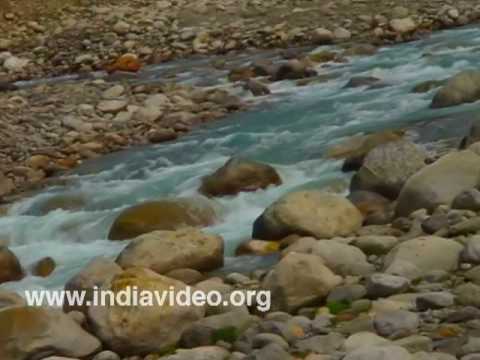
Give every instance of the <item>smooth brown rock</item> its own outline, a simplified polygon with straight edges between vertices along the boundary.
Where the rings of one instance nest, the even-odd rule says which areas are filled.
[[[20,280],[24,277],[24,273],[18,259],[13,252],[6,247],[0,247],[0,284],[5,282],[16,281]]]

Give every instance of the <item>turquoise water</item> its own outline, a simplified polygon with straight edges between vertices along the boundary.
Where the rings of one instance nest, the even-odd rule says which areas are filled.
[[[443,79],[462,70],[478,67],[480,44],[480,31],[477,27],[437,33],[427,40],[382,49],[375,56],[351,58],[348,64],[334,64],[319,71],[337,74],[336,78],[326,82],[298,88],[289,81],[271,85],[274,96],[262,102],[252,111],[236,114],[227,119],[201,128],[173,143],[135,149],[110,155],[82,166],[71,177],[72,185],[68,187],[54,187],[14,205],[8,217],[0,218],[0,238],[10,239],[10,246],[26,267],[43,257],[50,256],[57,261],[58,267],[53,275],[46,279],[28,277],[19,283],[2,285],[10,289],[57,288],[94,257],[99,255],[115,257],[126,243],[105,241],[112,220],[125,207],[146,200],[172,196],[196,196],[200,179],[225,163],[230,156],[238,155],[270,163],[278,169],[284,181],[284,186],[217,200],[215,203],[221,218],[217,225],[206,230],[224,236],[227,246],[227,268],[246,269],[259,263],[257,259],[231,257],[236,245],[249,238],[253,221],[267,206],[284,193],[307,186],[318,187],[345,182],[346,175],[340,172],[341,162],[324,159],[324,153],[328,147],[346,137],[362,132],[408,126],[418,130],[424,137],[455,136],[463,133],[480,105],[475,104],[440,110],[430,110],[429,105],[435,90],[425,94],[412,94],[411,89],[422,81]],[[64,193],[81,196],[86,199],[86,206],[79,211],[57,210],[41,217],[38,210],[49,197]],[[345,89],[345,85],[352,76],[374,76],[382,79],[386,86],[378,89],[355,88]],[[190,83],[203,79],[189,78]],[[202,76],[194,72],[192,76]]]

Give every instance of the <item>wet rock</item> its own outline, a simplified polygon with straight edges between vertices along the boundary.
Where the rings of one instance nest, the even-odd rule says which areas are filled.
[[[342,56],[371,56],[377,53],[378,51],[377,47],[371,44],[354,44],[354,45],[346,49],[342,54]]]
[[[66,291],[85,291],[85,301],[91,301],[93,298],[93,289],[96,287],[101,288],[108,287],[112,279],[122,271],[121,267],[111,260],[101,257],[99,257],[94,259],[77,274],[68,281],[65,286]],[[64,312],[76,311],[86,312],[86,307],[75,306],[65,303],[64,306]]]
[[[390,199],[395,199],[398,195],[409,178],[425,166],[426,153],[414,144],[410,142],[402,140],[402,141],[391,142],[377,146],[366,156],[360,169],[353,177],[351,183],[351,191],[369,191],[378,193]]]
[[[21,280],[24,276],[23,270],[18,259],[14,253],[6,247],[0,247],[0,284],[2,283]]]
[[[363,220],[362,215],[350,201],[340,196],[332,194],[315,191],[300,191],[288,194],[277,201],[265,210],[265,212],[256,220],[254,224],[252,237],[257,239],[274,240],[279,240],[293,234],[309,236],[313,236],[320,239],[325,238],[331,238],[337,236],[347,236],[361,227]]]
[[[381,81],[381,79],[373,77],[367,76],[358,76],[356,77],[352,77],[349,81],[344,87],[347,88],[354,88],[366,86],[370,86],[376,84]]]
[[[480,173],[480,157],[469,150],[454,152],[442,157],[434,163],[423,168],[411,177],[406,183],[399,196],[396,211],[397,216],[406,216],[418,209],[426,209],[432,212],[438,205],[451,205],[455,198],[464,191],[469,190],[477,186]]]
[[[310,54],[308,58],[312,61],[317,63],[321,63],[328,62],[335,60],[337,56],[337,53],[330,51],[324,50],[322,51],[318,51],[311,54]]]
[[[409,311],[399,310],[394,310],[390,311],[383,311],[376,314],[374,318],[374,325],[377,332],[380,336],[395,338],[404,337],[416,333],[420,322],[418,315]]]
[[[393,218],[393,207],[391,201],[382,195],[369,191],[351,191],[347,198],[354,204],[364,217],[364,225],[378,225],[390,223]]]
[[[235,195],[241,192],[248,192],[266,188],[270,186],[277,186],[281,185],[282,181],[278,173],[272,166],[244,159],[232,158],[227,163],[210,175],[203,178],[201,186],[199,190],[202,194],[209,196],[220,196]]]
[[[399,294],[407,291],[410,286],[410,282],[408,279],[398,276],[386,274],[378,273],[370,276],[367,280],[367,295],[371,298],[377,298],[388,297],[392,295]]]
[[[86,332],[71,318],[59,310],[35,307],[10,307],[0,311],[0,345],[0,353],[3,359],[16,360],[39,359],[54,355],[78,358],[83,358],[95,353],[101,348],[100,342],[94,337]]]
[[[176,133],[173,129],[169,128],[161,128],[149,132],[148,135],[148,139],[150,142],[155,144],[170,141],[172,141],[178,138],[178,133]]]
[[[267,276],[263,282],[262,287],[272,291],[272,311],[281,310],[292,311],[311,304],[320,301],[326,297],[330,291],[341,283],[342,278],[334,274],[324,265],[318,256],[305,254],[294,253],[290,253],[279,262]]]
[[[425,236],[406,241],[398,245],[389,253],[385,259],[385,272],[406,277],[410,279],[416,278],[429,271],[436,270],[452,271],[457,269],[460,257],[463,247],[456,242],[451,240],[433,236]]]
[[[440,108],[454,106],[466,103],[474,102],[480,99],[480,71],[466,70],[454,76],[450,79],[447,82],[435,95],[430,106],[433,108]]]
[[[279,66],[276,72],[273,77],[273,81],[292,80],[306,78],[316,76],[317,72],[308,66],[307,62],[294,59],[295,60],[290,60],[286,63]]]
[[[270,94],[271,92],[267,85],[266,85],[259,81],[252,79],[248,79],[244,87],[248,90],[255,96],[262,96]]]
[[[120,254],[117,259],[117,263],[124,268],[141,267],[150,269],[160,274],[164,274],[175,269],[188,268],[200,271],[208,271],[216,269],[223,266],[223,249],[224,251],[223,239],[219,236],[209,235],[193,228],[191,229],[183,229],[175,231],[156,231],[142,235],[134,239]]]
[[[90,307],[88,315],[93,333],[97,335],[110,349],[123,356],[165,352],[171,350],[178,342],[183,332],[196,321],[203,318],[205,311],[204,307],[192,306],[184,306],[168,304],[161,306],[120,306]],[[140,291],[144,290],[164,292],[173,290],[177,293],[185,289],[186,285],[178,281],[157,274],[149,270],[136,268],[128,270],[114,277],[110,289],[116,293],[128,287],[137,287]]]
[[[143,234],[159,230],[174,230],[186,227],[193,226],[203,227],[213,224],[215,217],[215,211],[208,203],[199,199],[188,199],[183,199],[161,200],[147,202],[132,206],[121,212],[112,225],[108,238],[111,240],[122,240],[134,238]]]
[[[412,90],[412,92],[417,93],[426,93],[432,90],[440,87],[444,85],[446,82],[445,80],[429,80],[431,81],[427,81],[417,84]]]
[[[40,260],[36,263],[33,266],[32,271],[32,275],[46,278],[52,274],[56,267],[56,263],[54,259],[50,257],[47,257]]]

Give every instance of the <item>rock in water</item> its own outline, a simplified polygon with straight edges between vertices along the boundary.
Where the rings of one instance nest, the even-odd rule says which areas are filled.
[[[269,186],[276,186],[281,185],[282,181],[278,173],[272,166],[252,161],[233,158],[212,174],[203,178],[201,186],[199,190],[202,194],[209,196],[218,196],[235,195],[241,192],[254,191],[267,188]]]
[[[24,275],[22,268],[18,259],[13,252],[6,247],[0,247],[0,284],[6,282],[13,281],[17,281],[22,279]]]
[[[223,266],[223,256],[224,248],[223,239],[219,236],[206,234],[196,229],[191,228],[174,231],[157,231],[143,235],[133,240],[120,254],[116,262],[124,268],[137,267],[143,267],[151,269],[160,274],[164,274],[170,271],[184,268],[188,268],[200,271],[208,271],[216,269]]]
[[[451,205],[454,199],[462,192],[474,188],[479,184],[480,176],[480,157],[469,150],[451,153],[441,158],[434,163],[425,167],[409,178],[399,195],[396,210],[396,216],[407,216],[414,211],[420,209],[426,209],[431,212],[440,204]]]
[[[393,199],[397,198],[403,186],[411,176],[424,167],[427,156],[426,152],[420,149],[414,144],[406,140],[402,140],[381,145],[373,149],[366,157],[361,168],[354,176],[351,183],[351,191],[365,190],[378,193],[388,198]]]
[[[86,332],[69,316],[58,310],[36,307],[9,307],[0,311],[0,359],[17,360],[40,359],[53,355],[80,358],[86,357],[100,350],[101,344],[96,338]]]
[[[468,70],[460,73],[451,78],[436,94],[433,99],[431,105],[432,108],[440,108],[454,106],[466,103],[474,102],[480,99],[480,71]]]
[[[155,298],[152,306],[110,306],[90,307],[88,317],[93,331],[110,349],[123,356],[134,355],[144,355],[152,353],[161,353],[172,350],[177,344],[183,332],[196,321],[204,317],[205,307],[172,305],[168,303],[158,307]],[[188,287],[181,282],[157,274],[147,269],[134,268],[117,275],[113,280],[110,288],[115,294],[129,287],[137,287],[140,292],[144,290],[151,292],[159,291],[159,294],[173,290],[175,294]]]
[[[330,291],[341,283],[342,278],[336,275],[332,272],[322,263],[322,259],[315,255],[303,254],[292,252],[280,261],[267,276],[262,284],[264,288],[272,291],[272,310],[293,311],[301,307],[320,301],[326,297]]]
[[[174,230],[186,227],[205,227],[213,224],[215,219],[215,211],[207,202],[200,199],[185,199],[171,199],[147,202],[133,206],[121,212],[112,225],[108,238],[111,240],[120,240],[131,239],[144,234],[159,230]]]
[[[452,240],[434,236],[425,236],[403,242],[392,249],[385,259],[385,272],[391,274],[402,276],[410,279],[414,279],[427,272],[435,270],[450,271],[456,270],[458,266],[460,257],[463,247],[458,243]]]
[[[321,239],[328,239],[337,236],[348,236],[361,227],[363,221],[363,217],[359,210],[347,199],[339,195],[327,193],[319,191],[301,191],[288,194],[278,200],[267,208],[261,216],[256,220],[254,224],[252,237],[256,239],[271,240],[279,240],[289,235],[294,234],[305,236],[311,236]]]

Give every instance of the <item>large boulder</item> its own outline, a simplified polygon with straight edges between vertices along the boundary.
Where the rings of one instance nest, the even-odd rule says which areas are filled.
[[[425,236],[406,241],[401,243],[391,250],[385,259],[384,269],[386,273],[402,276],[411,279],[415,279],[423,274],[434,270],[453,271],[457,269],[463,246],[453,240],[434,236]]]
[[[351,191],[365,190],[378,193],[388,198],[393,199],[397,197],[406,181],[419,170],[424,167],[427,156],[426,152],[420,149],[414,144],[406,140],[402,140],[381,145],[369,152],[364,161],[362,166],[352,179],[351,186]]]
[[[399,34],[406,34],[414,32],[417,28],[417,26],[415,22],[412,18],[408,17],[400,19],[392,19],[389,24],[392,30]]]
[[[318,256],[327,267],[335,273],[342,276],[365,276],[374,272],[374,266],[368,263],[366,255],[358,248],[338,241],[320,241],[309,237],[303,238],[296,241],[290,246],[284,250],[284,254],[288,254],[293,252],[311,254]],[[337,255],[342,253],[342,257]]]
[[[151,201],[130,207],[120,213],[111,227],[108,237],[111,240],[120,240],[131,239],[144,234],[159,230],[175,230],[186,227],[205,227],[213,224],[215,220],[215,211],[208,202],[200,199],[170,199],[155,201]]]
[[[328,239],[337,236],[348,236],[360,228],[363,221],[363,217],[359,210],[347,199],[341,196],[324,192],[312,190],[313,191],[301,191],[290,193],[278,200],[267,208],[261,216],[256,220],[254,224],[252,237],[256,239],[271,240],[279,240],[289,235],[294,234],[305,236],[311,236],[321,239]]]
[[[68,281],[65,286],[65,291],[75,292],[79,292],[81,291],[85,293],[85,300],[89,301],[93,300],[93,294],[94,288],[108,288],[113,278],[122,272],[122,268],[113,261],[103,257],[99,257],[94,259],[89,263],[77,274]],[[76,304],[70,304],[65,301],[64,306],[65,312],[76,311],[86,312],[87,308],[86,306],[80,306]]]
[[[280,310],[290,312],[309,305],[314,304],[326,298],[331,290],[337,286],[342,282],[342,278],[336,275],[323,264],[322,259],[315,255],[297,253],[293,252],[282,259],[267,276],[263,282],[262,287],[271,291],[272,306],[271,311]]]
[[[278,173],[272,166],[252,161],[233,158],[212,174],[203,178],[201,186],[199,190],[202,194],[209,196],[218,196],[235,195],[241,192],[249,192],[267,188],[272,185],[275,186],[281,185],[282,181]]]
[[[19,307],[10,307],[0,310],[0,358],[7,360],[20,360],[41,359],[50,356],[63,356],[77,358],[83,358],[97,352],[101,347],[100,341],[83,330],[79,324],[69,316],[59,310],[36,307],[17,306]]]
[[[480,178],[480,157],[469,150],[451,153],[441,158],[434,163],[425,167],[408,179],[399,196],[396,211],[397,216],[408,216],[411,212],[423,208],[432,211],[439,205],[443,204],[447,205],[451,205],[456,196],[465,191],[474,188],[479,184]]]
[[[400,131],[387,131],[371,134],[354,136],[342,142],[331,147],[327,152],[327,157],[333,159],[339,160],[340,159],[346,159],[343,168],[344,171],[358,170],[362,166],[364,158],[368,153],[379,145],[400,140],[404,137],[404,132],[399,130]]]
[[[193,228],[174,231],[157,231],[140,236],[132,241],[118,256],[117,262],[122,268],[139,267],[148,268],[160,274],[164,274],[170,271],[177,269],[188,268],[200,271],[209,271],[223,266],[223,254],[224,248],[223,239],[219,236],[207,234]]]
[[[0,247],[0,284],[6,282],[13,281],[17,281],[22,279],[24,275],[22,268],[18,259],[13,252],[6,247]]]
[[[436,94],[433,99],[431,105],[432,108],[440,108],[454,106],[466,103],[471,103],[480,99],[480,71],[471,70],[467,70],[461,72],[450,79],[448,81]]]
[[[125,306],[98,306],[90,307],[88,317],[92,330],[110,349],[123,356],[165,352],[170,351],[176,346],[183,332],[195,322],[204,317],[205,308],[196,306],[181,306],[177,304],[170,304],[168,300],[163,304],[159,304],[154,297],[151,302],[154,306],[137,305]],[[146,291],[152,294],[156,293],[161,294],[171,291],[176,294],[188,287],[183,283],[157,274],[147,269],[137,268],[132,268],[118,275],[113,279],[110,290],[117,294],[121,291],[136,287],[139,292]]]

